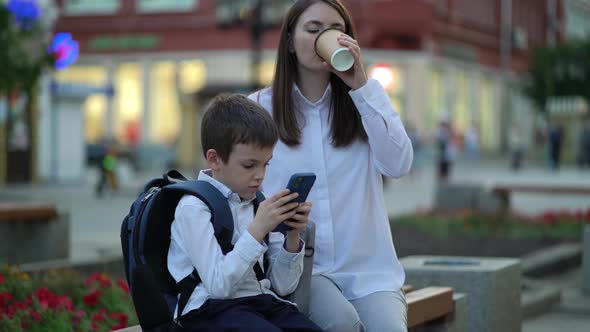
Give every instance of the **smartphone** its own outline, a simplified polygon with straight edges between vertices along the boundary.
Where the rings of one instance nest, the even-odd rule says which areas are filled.
[[[287,185],[287,189],[289,189],[290,193],[296,192],[300,195],[288,203],[295,202],[301,203],[305,202],[314,183],[316,179],[316,175],[313,173],[294,173],[291,177]],[[285,232],[291,230],[291,227],[281,222],[273,231],[278,232]]]

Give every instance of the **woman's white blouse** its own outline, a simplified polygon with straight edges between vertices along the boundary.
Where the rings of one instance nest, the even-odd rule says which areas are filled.
[[[409,172],[413,157],[412,147],[399,116],[394,110],[386,92],[377,81],[370,79],[366,85],[349,93],[361,115],[362,121],[369,138],[368,143],[356,141],[346,148],[334,148],[331,143],[329,112],[331,90],[329,86],[320,100],[314,103],[307,100],[295,86],[293,93],[295,106],[301,111],[303,125],[301,145],[291,148],[279,141],[275,149],[263,183],[263,189],[269,196],[286,187],[288,180],[293,173],[312,172],[318,176],[307,200],[313,202],[310,218],[317,226],[313,273],[327,276],[339,286],[348,300],[356,299],[378,291],[391,291],[400,289],[404,282],[405,274],[394,249],[383,193],[382,175],[398,178]],[[268,88],[251,95],[251,99],[258,102],[272,114],[272,90]]]

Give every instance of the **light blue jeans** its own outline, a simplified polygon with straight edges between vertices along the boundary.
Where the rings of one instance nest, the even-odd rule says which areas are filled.
[[[345,298],[337,285],[325,276],[312,276],[310,295],[310,313],[309,318],[321,328],[326,331],[335,332],[390,332],[407,332],[407,304],[402,289],[396,292],[386,291],[374,293],[361,298],[349,301]]]

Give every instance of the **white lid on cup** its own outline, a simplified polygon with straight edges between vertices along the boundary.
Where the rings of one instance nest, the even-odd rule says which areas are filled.
[[[354,58],[348,48],[342,47],[333,52],[330,62],[332,66],[337,70],[342,72],[348,70],[353,66],[354,62]]]

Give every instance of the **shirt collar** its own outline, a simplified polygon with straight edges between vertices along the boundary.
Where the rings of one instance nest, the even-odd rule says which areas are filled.
[[[234,192],[228,187],[224,184],[213,178],[211,169],[200,170],[198,177],[198,180],[202,180],[211,184],[222,193],[223,196],[229,200],[233,199],[237,199],[237,201],[244,203],[252,202],[254,198],[247,200],[242,200],[237,193]]]
[[[315,107],[321,105],[326,102],[329,102],[331,98],[331,85],[329,82],[321,98],[315,102],[310,101],[303,95],[296,82],[294,82],[293,87],[293,92],[294,98],[298,101]]]

